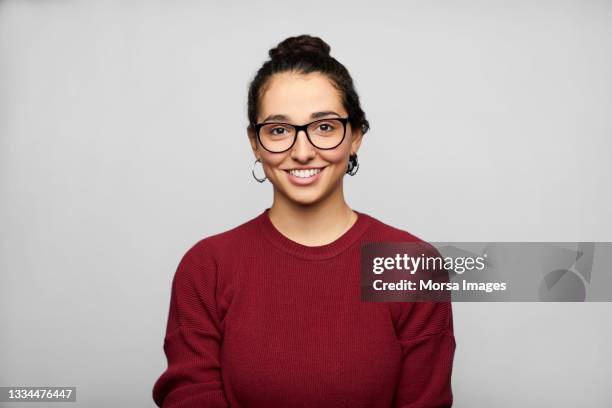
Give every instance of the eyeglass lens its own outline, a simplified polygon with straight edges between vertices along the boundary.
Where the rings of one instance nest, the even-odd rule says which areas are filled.
[[[343,139],[345,130],[342,122],[335,119],[325,119],[320,121],[314,122],[307,127],[307,132],[311,142],[315,147],[323,149],[330,149],[339,145]],[[292,126],[288,124],[278,123],[267,123],[261,127],[259,132],[260,140],[264,147],[270,151],[281,152],[287,150],[293,143],[296,136],[296,129]]]

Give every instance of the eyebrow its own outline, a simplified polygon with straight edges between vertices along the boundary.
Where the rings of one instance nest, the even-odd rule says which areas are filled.
[[[311,114],[310,117],[312,119],[317,119],[323,117],[329,116],[330,115],[334,115],[339,117],[341,116],[337,113],[333,111],[319,111],[321,112],[316,112]],[[263,122],[272,121],[282,120],[287,121],[289,120],[288,116],[281,114],[273,114],[266,117],[263,121]]]

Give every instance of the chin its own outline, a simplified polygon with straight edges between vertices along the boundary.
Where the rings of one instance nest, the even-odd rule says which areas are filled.
[[[315,204],[323,200],[337,187],[336,183],[330,184],[330,177],[333,174],[325,174],[325,176],[317,181],[316,184],[308,186],[299,186],[292,183],[287,177],[284,171],[281,171],[273,184],[275,184],[286,198],[295,203],[301,205],[310,205]],[[331,166],[325,170],[332,170]],[[341,183],[341,177],[339,181]]]
[[[311,191],[313,192],[288,192],[287,197],[292,201],[298,204],[305,205],[310,205],[314,204],[318,202],[324,197],[323,193]]]

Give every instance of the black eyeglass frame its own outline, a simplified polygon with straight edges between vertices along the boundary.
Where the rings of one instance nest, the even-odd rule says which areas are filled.
[[[316,148],[322,150],[331,150],[337,148],[344,140],[346,136],[346,126],[349,121],[350,117],[343,118],[337,117],[328,117],[330,118],[319,119],[303,125],[297,125],[281,122],[266,122],[255,124],[254,127],[256,133],[257,139],[262,147],[269,152],[274,153],[284,153],[292,148],[297,140],[298,133],[303,130],[310,144]],[[325,120],[339,120],[343,125],[343,135],[339,143],[333,147],[323,148],[316,146],[312,141],[308,133],[307,128],[314,123],[327,121]],[[262,143],[260,135],[260,130],[263,126],[272,124],[281,125],[287,125],[295,129],[295,133],[291,145],[287,149],[280,151],[273,151],[269,149]]]

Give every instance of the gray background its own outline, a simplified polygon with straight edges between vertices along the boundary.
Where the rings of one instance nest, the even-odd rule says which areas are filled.
[[[352,73],[372,127],[361,146],[359,175],[345,179],[349,205],[430,241],[612,241],[611,144],[612,2],[533,2],[469,1],[416,3],[379,1],[346,3],[266,1],[259,2],[0,0],[0,385],[77,385],[77,407],[152,407],[151,386],[166,366],[162,348],[172,277],[182,254],[197,240],[235,226],[259,214],[271,201],[271,184],[256,184],[250,173],[253,158],[245,135],[247,84],[274,45],[287,36],[307,33],[321,36]],[[605,407],[612,403],[609,387],[612,358],[611,304],[462,303],[454,305],[457,346],[453,380],[456,407]]]

